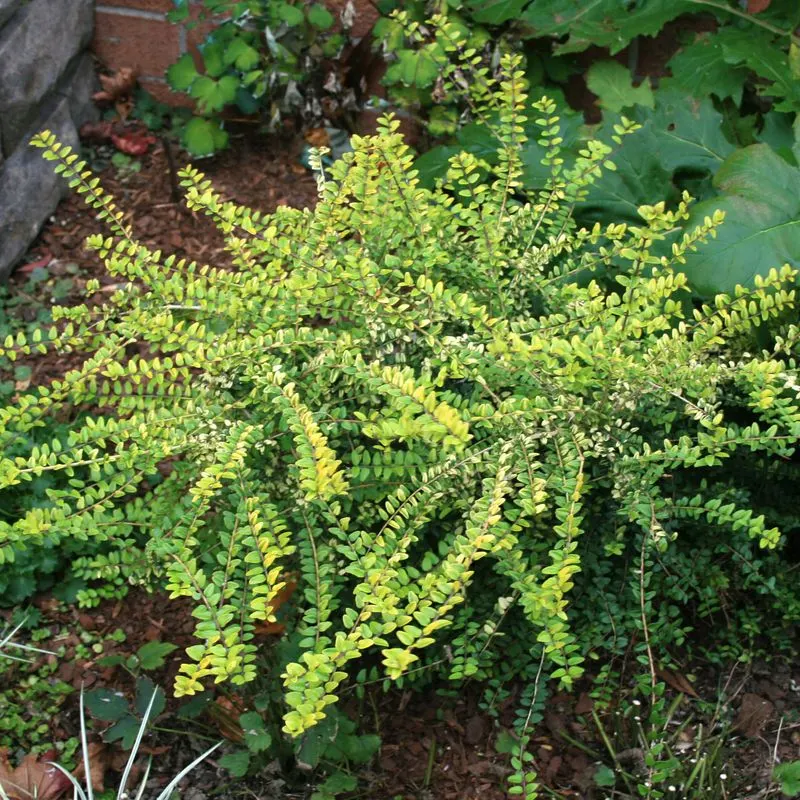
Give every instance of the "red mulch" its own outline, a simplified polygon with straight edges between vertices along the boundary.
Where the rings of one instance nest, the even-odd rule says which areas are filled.
[[[140,241],[166,252],[223,267],[229,262],[223,247],[222,235],[207,217],[187,209],[181,200],[174,202],[169,164],[163,142],[156,147],[140,159],[141,171],[124,174],[110,166],[101,173],[103,188],[114,196],[118,206],[126,213]],[[212,179],[216,188],[225,198],[261,211],[272,211],[281,204],[301,208],[313,205],[317,196],[314,176],[298,162],[303,141],[290,144],[276,139],[239,135],[231,148],[212,158],[197,160],[194,165]],[[102,231],[92,212],[77,195],[70,195],[63,201],[31,250],[26,261],[34,263],[47,258],[80,266],[80,278],[96,277],[110,283],[97,256],[84,250],[83,243],[88,235]],[[174,158],[178,169],[191,161],[186,155],[173,146]],[[23,265],[12,278],[12,284],[26,281],[29,270]]]
[[[513,695],[498,707],[495,719],[480,708],[481,691],[478,684],[460,688],[456,695],[438,693],[434,686],[422,692],[393,690],[385,695],[375,688],[362,705],[359,722],[363,733],[378,732],[382,741],[379,755],[360,772],[360,783],[371,800],[501,800],[506,797],[505,780],[510,773],[508,757],[494,750],[500,733],[511,728],[517,704]],[[55,676],[77,688],[107,687],[132,696],[134,680],[122,667],[102,667],[97,661],[110,654],[130,655],[148,641],[165,641],[178,645],[164,667],[147,675],[168,692],[168,710],[175,710],[180,703],[170,698],[170,689],[182,657],[183,649],[193,643],[192,603],[134,589],[124,599],[106,601],[94,609],[65,608],[44,597],[36,601],[44,617],[38,627],[50,627],[54,635],[66,629],[70,634],[51,643],[67,646]],[[796,722],[800,668],[758,664],[735,668],[721,691],[727,698],[732,729],[728,757],[730,788],[738,800],[765,798],[774,752],[783,763],[800,758],[800,739]],[[551,696],[530,743],[539,782],[557,792],[560,798],[601,798],[606,796],[592,784],[599,758],[609,761],[590,720],[591,701],[586,694]],[[157,740],[159,756],[156,765],[181,768],[180,756],[187,754],[188,741],[159,733]],[[59,740],[77,734],[74,698],[63,705],[50,720],[52,735]],[[81,660],[74,656],[83,630],[104,641],[103,651]],[[694,682],[701,696],[712,703],[720,690],[718,675],[711,672]],[[206,790],[222,777],[213,759],[199,772],[193,785]],[[690,712],[703,719],[694,701],[685,695],[682,714]],[[665,672],[670,687],[688,686],[682,676]],[[206,724],[217,725],[218,735],[231,737],[223,721],[205,719]],[[119,644],[108,638],[117,628],[125,632],[125,641]],[[358,717],[355,701],[344,699],[347,712]],[[580,741],[597,759],[569,743],[567,739]],[[269,796],[288,798],[305,796],[288,792]],[[609,714],[606,723],[610,731],[614,724]],[[281,782],[272,772],[268,779]],[[693,737],[695,722],[688,729]]]

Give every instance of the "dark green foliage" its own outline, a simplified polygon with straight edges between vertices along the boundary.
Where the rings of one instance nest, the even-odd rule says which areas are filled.
[[[153,721],[165,711],[165,696],[162,690],[157,688],[148,677],[139,677],[136,681],[136,691],[133,703],[129,704],[123,695],[110,689],[103,688],[90,690],[84,693],[85,707],[91,716],[103,723],[108,723],[103,732],[103,741],[110,742],[118,741],[125,750],[131,751],[149,707],[148,724]]]
[[[665,22],[684,14],[715,14],[720,30],[687,39],[668,65],[673,72],[654,90],[649,79],[636,75],[635,50],[631,53],[632,70],[613,60],[598,60],[590,66],[584,77],[604,113],[601,125],[582,128],[575,114],[575,129],[566,138],[565,156],[575,158],[588,139],[609,140],[622,112],[641,124],[640,133],[626,140],[615,155],[617,170],[599,179],[577,211],[583,221],[638,220],[637,206],[663,199],[673,207],[684,189],[708,202],[695,211],[701,219],[712,208],[727,207],[732,222],[721,241],[686,266],[695,290],[708,297],[747,281],[763,268],[763,262],[799,264],[797,203],[783,201],[785,194],[800,195],[800,173],[795,171],[800,151],[800,130],[794,122],[800,107],[800,40],[791,33],[800,22],[800,6],[776,1],[765,14],[747,15],[734,2],[635,2],[621,12],[617,0],[599,0],[588,5],[569,0],[539,0],[535,2],[453,3],[447,13],[448,26],[424,24],[425,3],[402,4],[402,10],[376,30],[400,65],[410,61],[410,53],[425,52],[434,62],[429,72],[437,75],[436,84],[417,85],[413,90],[391,66],[386,77],[398,101],[425,111],[433,134],[452,133],[457,121],[471,123],[457,134],[457,145],[439,147],[419,158],[418,166],[429,185],[446,167],[447,159],[458,149],[465,149],[482,159],[497,149],[491,133],[492,119],[480,118],[464,99],[463,86],[475,93],[503,50],[524,47],[529,59],[528,76],[539,82],[565,81],[571,70],[553,69],[553,60],[595,44],[609,48],[611,55],[640,38],[657,34]],[[768,190],[755,197],[730,199],[726,186],[733,172],[750,187],[760,185],[767,155],[747,147],[760,142],[771,145],[788,165],[777,161],[768,168],[784,175],[777,208],[770,205]],[[528,190],[539,189],[547,174],[540,169],[541,153],[529,145],[524,155],[524,184]],[[465,54],[450,84],[442,79],[449,56],[447,42],[452,36]],[[542,42],[553,54],[542,56]],[[725,165],[721,178],[714,176]]]
[[[200,46],[202,63],[198,68],[192,55],[185,54],[167,70],[167,79],[173,89],[188,93],[197,102],[197,114],[186,122],[182,135],[185,146],[193,155],[207,155],[227,146],[228,135],[220,118],[223,109],[234,107],[242,114],[260,113],[269,126],[277,124],[283,115],[301,114],[321,120],[321,111],[313,112],[312,107],[325,93],[322,87],[327,77],[323,64],[338,55],[347,40],[341,32],[333,32],[334,17],[322,3],[306,3],[287,0],[207,0],[198,18],[191,18],[188,0],[175,0],[175,8],[169,15],[173,21],[184,25],[190,30],[206,19],[219,21]],[[329,96],[336,96],[337,91],[330,87]]]
[[[0,740],[0,750],[12,753],[20,752],[37,754],[55,749],[63,760],[70,760],[77,746],[77,739],[51,740],[51,720],[56,710],[61,706],[72,691],[72,687],[57,677],[59,662],[54,656],[63,654],[63,646],[58,653],[45,648],[49,643],[42,640],[49,637],[50,630],[37,628],[39,613],[36,609],[26,612],[12,615],[12,627],[0,626]]]

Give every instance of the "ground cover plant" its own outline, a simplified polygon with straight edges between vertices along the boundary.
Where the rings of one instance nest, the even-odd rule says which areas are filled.
[[[0,523],[0,552],[8,563],[47,536],[93,541],[139,565],[136,577],[193,601],[197,643],[189,648],[173,689],[185,697],[221,681],[242,687],[258,678],[256,632],[282,609],[283,732],[304,742],[330,720],[343,689],[375,675],[405,686],[423,686],[432,674],[484,684],[489,709],[521,682],[509,793],[530,798],[539,793],[528,740],[550,686],[570,687],[613,655],[628,656],[641,667],[639,694],[656,717],[663,690],[657,670],[671,665],[694,625],[724,629],[703,642],[737,658],[791,650],[798,595],[783,550],[797,529],[790,503],[800,419],[796,379],[795,270],[782,264],[706,304],[693,302],[683,264],[725,228],[722,213],[709,213],[691,228],[689,203],[640,205],[638,221],[579,228],[573,214],[638,125],[620,117],[611,144],[591,140],[571,163],[564,160],[556,105],[544,98],[529,106],[519,58],[505,55],[497,83],[487,72],[474,107],[492,122],[498,150],[491,172],[471,153],[455,154],[440,185],[424,189],[391,118],[327,170],[315,154],[321,200],[312,212],[283,208],[267,216],[227,203],[193,167],[181,174],[190,207],[211,215],[225,235],[237,269],[221,271],[144,248],[111,199],[76,155],[45,132],[35,142],[110,228],[90,240],[121,287],[109,296],[90,283],[85,305],[55,308],[50,332],[6,338],[0,355],[13,360],[40,350],[87,354],[81,366],[0,410],[0,443],[24,449],[0,460],[0,488],[18,487],[51,473],[68,479],[48,489],[46,502]],[[522,157],[531,122],[549,175],[540,192],[525,197]],[[64,407],[94,409],[48,442],[27,446],[27,435]],[[651,763],[626,778],[642,796],[657,797],[669,775],[656,749]]]

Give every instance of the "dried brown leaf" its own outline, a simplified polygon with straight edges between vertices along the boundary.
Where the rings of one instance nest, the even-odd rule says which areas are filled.
[[[109,749],[104,743],[95,743],[88,744],[88,751],[92,789],[97,792],[102,792],[105,790],[104,783],[104,776],[110,760]],[[74,775],[79,781],[85,778],[85,772],[82,760],[79,766],[75,769]]]
[[[51,750],[40,757],[33,754],[27,754],[13,770],[8,760],[8,750],[4,747],[0,752],[0,784],[10,800],[30,800],[35,797],[39,800],[55,800],[67,791],[71,785],[69,779],[50,762],[56,755]]]
[[[101,75],[99,79],[103,90],[92,95],[95,103],[114,103],[131,95],[136,85],[137,77],[135,70],[125,67],[119,69],[111,75]]]
[[[733,728],[749,738],[754,738],[760,735],[767,723],[774,714],[775,708],[770,701],[754,693],[745,693],[742,698],[738,714],[733,724]]]
[[[659,678],[677,691],[696,698],[699,696],[686,677],[681,673],[668,670],[657,667],[656,672]]]

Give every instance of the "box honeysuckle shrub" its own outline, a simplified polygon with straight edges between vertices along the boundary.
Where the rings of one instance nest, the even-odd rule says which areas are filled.
[[[529,703],[541,702],[544,679],[569,687],[584,673],[586,660],[631,650],[651,672],[691,628],[681,610],[713,617],[735,587],[753,591],[753,613],[771,604],[790,617],[798,604],[777,555],[786,537],[770,518],[768,491],[794,479],[799,424],[795,271],[780,265],[748,287],[703,306],[693,301],[680,265],[723,221],[719,214],[681,235],[689,203],[640,207],[641,224],[578,229],[569,213],[603,169],[613,169],[611,147],[592,141],[573,167],[562,165],[555,105],[547,98],[528,106],[518,60],[506,56],[498,82],[483,100],[496,110],[499,163],[491,171],[471,154],[453,156],[446,179],[433,192],[420,187],[396,122],[385,117],[375,137],[353,137],[353,149],[326,171],[316,155],[320,199],[314,210],[279,209],[269,216],[225,202],[194,167],[181,173],[189,208],[210,215],[225,235],[236,269],[219,270],[148,250],[78,157],[47,132],[34,141],[110,230],[89,240],[121,287],[108,298],[90,281],[87,304],[53,310],[59,324],[41,340],[9,339],[2,348],[9,357],[52,350],[86,354],[83,365],[0,410],[0,442],[5,445],[63,408],[95,408],[66,437],[0,463],[0,487],[27,482],[48,471],[65,477],[43,505],[0,525],[4,561],[44,536],[92,537],[141,556],[140,580],[160,582],[172,596],[194,600],[197,643],[189,648],[173,689],[182,696],[224,680],[243,685],[256,675],[255,625],[274,618],[276,599],[289,581],[297,581],[286,633],[297,654],[284,668],[286,733],[296,737],[320,721],[355,674],[376,666],[379,676],[408,683],[433,670],[458,680],[481,680],[496,694],[521,676]],[[537,121],[552,177],[535,197],[519,195],[525,113]],[[636,129],[623,118],[616,140]]]

